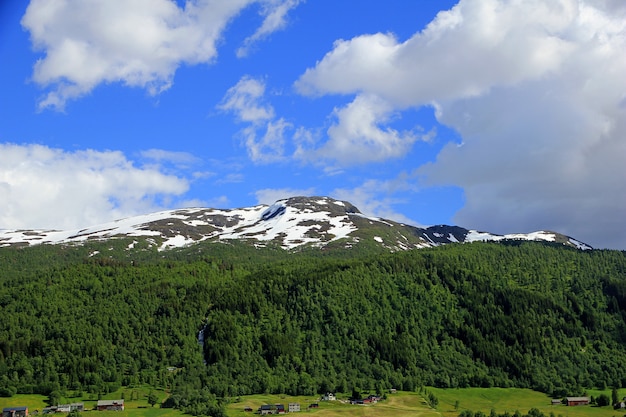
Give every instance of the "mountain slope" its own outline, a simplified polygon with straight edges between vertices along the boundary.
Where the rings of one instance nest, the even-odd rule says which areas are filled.
[[[226,241],[236,239],[258,245],[275,244],[287,250],[305,246],[325,247],[331,243],[349,247],[359,244],[377,245],[393,251],[438,246],[451,243],[481,241],[527,240],[555,242],[581,249],[591,249],[591,247],[574,239],[554,232],[542,231],[526,234],[497,235],[458,227],[441,225],[421,228],[379,218],[365,216],[351,203],[324,197],[293,197],[278,201],[271,206],[263,205],[237,209],[191,208],[165,211],[123,219],[84,229],[64,231],[48,230],[0,230],[0,246],[25,246],[41,244],[67,244],[124,237],[130,237],[147,240],[161,249],[167,249],[185,246],[204,241]]]

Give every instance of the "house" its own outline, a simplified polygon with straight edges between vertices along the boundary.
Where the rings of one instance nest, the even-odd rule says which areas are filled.
[[[83,412],[85,409],[84,407],[84,403],[80,402],[81,403],[71,403],[70,406],[70,412],[73,411]]]
[[[285,414],[286,412],[285,406],[282,404],[278,404],[272,405],[264,404],[266,405],[262,405],[258,410],[258,413],[262,415],[275,414]]]
[[[336,395],[335,397],[334,393],[327,392],[322,398],[322,400],[327,401],[335,401],[336,399]]]
[[[552,399],[551,401],[551,405],[560,405],[562,402],[562,400],[558,399]]]
[[[11,407],[3,408],[2,417],[27,417],[28,415],[28,408],[24,406],[19,406],[15,407]]]
[[[388,391],[392,394],[394,394],[398,391],[397,390],[396,388],[392,388]]]
[[[42,411],[43,414],[50,414],[54,413],[59,412],[69,413],[73,411],[84,412],[84,403],[80,403],[62,404],[54,406],[45,407]]]
[[[100,411],[123,411],[124,409],[124,401],[123,399],[119,399],[117,400],[99,400],[97,404],[97,410]]]
[[[591,402],[590,401],[588,397],[567,397],[566,399],[568,407],[569,406],[587,405]]]
[[[300,407],[300,403],[289,403],[288,406],[288,411],[291,412],[297,412],[301,411]]]

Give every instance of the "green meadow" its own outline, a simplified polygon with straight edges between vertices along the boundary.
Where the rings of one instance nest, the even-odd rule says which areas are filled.
[[[109,413],[116,417],[180,417],[184,415],[179,411],[171,409],[160,409],[159,404],[168,396],[163,389],[156,389],[152,390],[147,387],[139,387],[137,388],[124,388],[112,393],[103,396],[99,399],[117,399],[124,398],[125,406],[125,410],[117,412],[102,412],[92,411],[95,409],[98,399],[97,395],[89,394],[61,397],[60,404],[83,402],[85,406],[86,411],[80,414],[86,417],[105,416]],[[32,394],[33,395],[20,394],[9,398],[0,398],[0,407],[25,406],[29,407],[29,417],[32,416],[35,410],[41,411],[47,404],[47,397],[42,395]],[[155,392],[160,401],[152,408],[147,399],[150,392]]]
[[[350,405],[346,396],[339,395],[337,401],[320,401],[315,397],[296,397],[273,395],[256,395],[242,397],[235,402],[231,402],[227,408],[229,417],[249,417],[251,413],[243,411],[246,406],[256,411],[262,404],[271,404],[297,402],[301,404],[302,414],[319,417],[457,417],[462,410],[482,411],[488,416],[492,409],[499,413],[508,411],[511,415],[517,410],[526,415],[531,408],[537,408],[547,416],[554,412],[554,416],[575,417],[582,416],[599,417],[625,416],[626,411],[615,410],[611,407],[602,407],[588,406],[568,407],[563,405],[553,406],[549,397],[542,393],[526,389],[512,388],[478,388],[448,389],[426,388],[438,398],[439,403],[436,409],[429,408],[422,395],[412,392],[400,392],[388,395],[387,399],[374,405]],[[610,397],[611,391],[590,391],[589,395],[597,396],[603,393]],[[316,409],[307,409],[308,405],[316,401],[320,406]],[[626,390],[620,390],[620,398],[626,394]]]
[[[318,397],[306,396],[266,395],[255,395],[232,398],[227,406],[228,417],[252,417],[254,413],[243,411],[247,406],[256,411],[262,404],[286,404],[296,402],[301,404],[301,414],[320,417],[457,417],[462,410],[481,411],[488,415],[492,409],[499,413],[507,411],[512,415],[517,409],[524,415],[532,408],[537,408],[547,416],[580,417],[599,417],[626,416],[626,411],[614,410],[610,407],[581,406],[569,407],[563,405],[551,406],[551,399],[544,394],[531,390],[515,388],[478,388],[448,389],[426,388],[440,400],[436,409],[429,408],[421,394],[413,392],[400,392],[388,395],[386,400],[373,405],[350,405],[346,396],[339,395],[337,401],[320,401]],[[118,412],[103,412],[102,416],[112,413],[117,417],[180,417],[185,416],[180,411],[159,408],[158,404],[152,407],[148,404],[147,397],[150,391],[148,388],[126,388],[102,397],[102,399],[110,399],[125,398],[125,410]],[[47,397],[40,395],[18,395],[8,398],[0,398],[0,407],[27,406],[32,414],[34,410],[40,410],[45,407]],[[84,402],[87,410],[81,415],[92,416],[101,412],[91,411],[98,401],[92,394],[81,397],[62,398],[63,402]],[[610,391],[589,390],[587,395],[596,397],[601,394],[611,395]],[[166,397],[166,393],[162,390],[153,390],[162,402]],[[313,409],[307,407],[313,403],[319,404],[319,408]],[[626,390],[619,390],[620,399],[626,395]]]

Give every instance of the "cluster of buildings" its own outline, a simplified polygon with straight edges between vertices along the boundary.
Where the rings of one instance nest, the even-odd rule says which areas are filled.
[[[371,404],[378,403],[376,402],[380,401],[381,397],[374,395],[370,395],[366,398],[360,399],[351,399],[349,403],[359,405]]]
[[[264,404],[256,410],[256,413],[262,415],[268,415],[285,414],[288,412],[297,412],[301,411],[300,403],[289,403],[287,408],[284,404]],[[373,404],[381,400],[380,396],[370,395],[366,398],[349,400],[351,404]],[[338,398],[332,393],[327,393],[321,397],[321,401],[334,401]],[[314,409],[319,407],[319,403],[312,403],[308,405],[308,409]],[[253,411],[252,407],[246,406],[243,411],[249,412]]]
[[[43,414],[64,413],[69,413],[74,411],[81,412],[85,411],[84,403],[80,402],[81,403],[61,404],[54,406],[45,407],[42,411]],[[124,402],[123,398],[118,400],[98,400],[95,410],[99,411],[124,411]],[[29,412],[28,407],[22,406],[10,407],[3,408],[2,417],[29,417]],[[36,409],[34,414],[39,413]]]
[[[80,403],[62,404],[54,406],[45,407],[42,411],[45,414],[49,414],[58,412],[62,412],[69,413],[73,411],[77,411],[80,412],[84,411],[84,403]]]
[[[261,415],[278,414],[284,414],[287,412],[297,412],[301,411],[300,403],[289,403],[286,409],[284,404],[265,404],[260,407],[256,412]],[[245,411],[252,411],[251,407],[246,407]]]

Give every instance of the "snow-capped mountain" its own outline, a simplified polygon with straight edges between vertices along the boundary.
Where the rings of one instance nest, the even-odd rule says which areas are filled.
[[[526,234],[499,235],[443,225],[421,228],[379,218],[365,216],[349,202],[336,200],[326,197],[295,197],[277,201],[272,206],[262,205],[238,209],[191,208],[165,211],[123,219],[79,230],[60,231],[54,230],[0,230],[0,247],[45,244],[77,244],[88,241],[113,239],[122,237],[144,239],[163,250],[190,245],[204,241],[216,241],[243,240],[258,246],[274,244],[288,250],[304,246],[324,247],[331,245],[350,247],[362,243],[368,243],[384,247],[393,251],[430,247],[459,242],[517,240],[528,240],[556,242],[582,249],[592,249],[588,245],[566,236],[554,232],[542,231]]]

